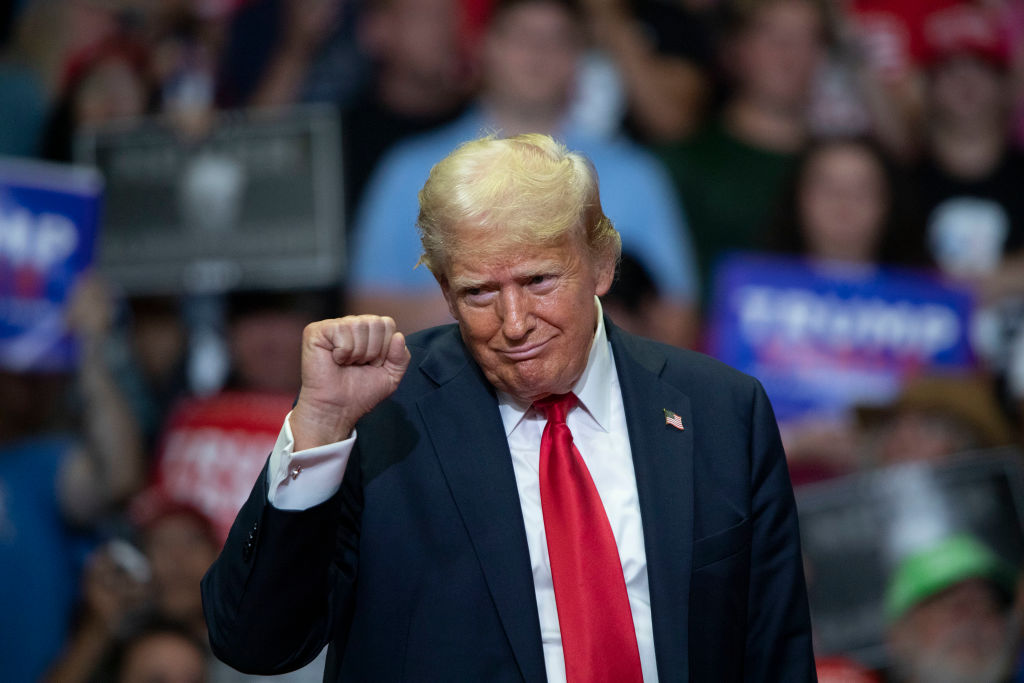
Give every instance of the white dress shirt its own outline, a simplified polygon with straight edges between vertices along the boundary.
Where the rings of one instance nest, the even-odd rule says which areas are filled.
[[[636,483],[623,403],[617,373],[603,323],[600,305],[597,301],[598,324],[585,370],[573,389],[580,402],[567,416],[567,422],[578,450],[590,472],[609,519],[622,566],[636,633],[644,681],[657,682],[657,677],[644,539]],[[559,626],[539,490],[539,455],[545,418],[530,406],[519,405],[511,396],[498,391],[499,409],[509,444],[526,531],[541,630],[547,678],[552,683],[560,683],[566,680]],[[293,441],[287,417],[269,462],[269,502],[279,509],[306,509],[330,498],[339,488],[357,434],[344,441],[292,453]]]

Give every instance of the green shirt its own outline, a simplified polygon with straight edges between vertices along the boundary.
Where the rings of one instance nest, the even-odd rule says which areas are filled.
[[[692,138],[654,150],[669,172],[686,212],[704,286],[701,291],[709,294],[714,263],[725,251],[739,249],[757,249],[765,246],[765,234],[773,219],[783,186],[791,172],[796,156],[758,148],[740,140],[727,131],[720,121],[716,121]]]

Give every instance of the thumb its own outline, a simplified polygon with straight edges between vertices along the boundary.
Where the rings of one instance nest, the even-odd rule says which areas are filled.
[[[392,335],[385,360],[385,365],[401,374],[404,373],[410,361],[411,355],[405,344],[405,339],[403,333],[395,331]]]

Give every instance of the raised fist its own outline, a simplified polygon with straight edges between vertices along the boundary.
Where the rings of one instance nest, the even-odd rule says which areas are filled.
[[[296,451],[338,441],[347,438],[358,420],[395,391],[408,366],[410,357],[403,335],[397,331],[393,318],[372,315],[360,315],[315,322],[305,327],[302,344],[302,385],[297,403],[289,419]]]

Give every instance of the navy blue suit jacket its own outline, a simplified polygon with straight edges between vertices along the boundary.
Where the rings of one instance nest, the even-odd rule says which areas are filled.
[[[494,392],[451,325],[410,335],[411,364],[397,391],[358,423],[358,440],[339,493],[307,511],[280,511],[267,504],[265,470],[236,520],[223,551],[202,582],[204,603],[214,653],[243,672],[274,673],[299,668],[330,642],[326,681],[545,681],[545,670],[530,560],[512,463]],[[658,670],[661,681],[814,681],[810,630],[794,502],[778,432],[768,400],[757,381],[702,355],[642,340],[606,323],[623,395],[643,523]],[[683,432],[665,424],[664,408],[682,416]]]

